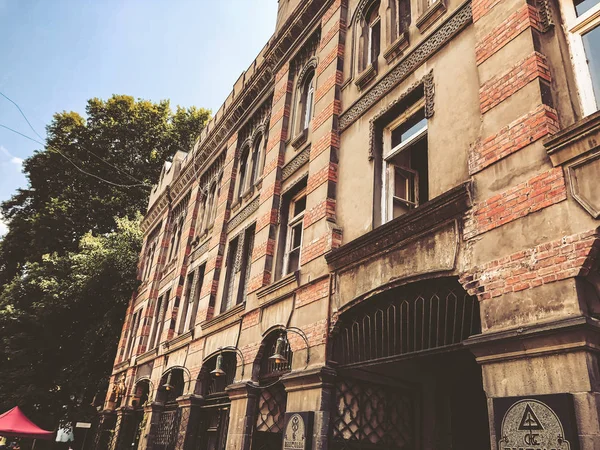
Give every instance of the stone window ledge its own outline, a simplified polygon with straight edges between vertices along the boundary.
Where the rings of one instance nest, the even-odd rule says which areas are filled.
[[[383,55],[389,65],[395,58],[401,55],[409,46],[409,39],[408,32],[404,32],[385,50]]]
[[[308,129],[304,129],[295,137],[291,140],[291,145],[296,149],[300,148],[307,140],[308,134]]]
[[[182,334],[162,344],[164,349],[171,351],[182,347],[188,343],[193,339],[193,329]]]
[[[239,320],[239,314],[243,312],[246,306],[246,302],[242,302],[226,311],[209,320],[203,322],[199,325],[205,333],[208,329],[213,327],[216,325],[226,321],[234,316],[235,318],[233,321]],[[226,323],[229,324],[229,322]]]
[[[430,4],[426,11],[416,20],[416,25],[420,32],[423,33],[431,27],[447,10],[444,0],[436,0]]]
[[[371,81],[376,77],[377,71],[376,64],[372,63],[360,73],[355,81],[355,85],[360,89],[358,90],[363,90],[368,84]]]
[[[600,146],[600,110],[590,116],[586,117],[572,125],[545,139],[543,143],[550,158],[552,163],[555,167],[559,166],[594,150],[597,150]]]
[[[466,182],[442,194],[417,208],[378,227],[366,234],[332,251],[325,255],[327,262],[335,270],[348,266],[366,258],[382,253],[388,248],[399,243],[420,235],[451,219],[462,215],[471,205],[471,182]]]

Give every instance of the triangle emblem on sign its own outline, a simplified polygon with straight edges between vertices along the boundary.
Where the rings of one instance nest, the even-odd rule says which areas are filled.
[[[518,428],[519,431],[525,431],[542,430],[544,429],[541,423],[533,411],[530,405],[527,404],[522,418],[520,424]]]

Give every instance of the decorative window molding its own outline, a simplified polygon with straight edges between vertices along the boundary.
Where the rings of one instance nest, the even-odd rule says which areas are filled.
[[[309,161],[310,157],[310,147],[307,147],[295,156],[288,164],[283,167],[282,174],[282,181],[286,181],[289,177]]]
[[[390,103],[377,113],[369,122],[369,148],[368,157],[370,161],[374,159],[374,155],[376,143],[375,126],[377,121],[404,100],[407,96],[411,94],[418,88],[423,87],[425,100],[425,117],[428,119],[434,116],[434,106],[435,86],[434,84],[433,69],[420,80],[410,86],[396,99]]]
[[[257,196],[254,200],[249,203],[235,216],[228,222],[227,227],[227,233],[229,233],[238,226],[245,220],[258,210],[260,203],[260,197]]]
[[[404,32],[384,51],[383,55],[386,60],[388,64],[403,53],[409,46],[409,37],[408,32]]]
[[[469,0],[461,6],[426,39],[412,50],[399,62],[397,66],[384,76],[361,97],[341,114],[339,120],[339,128],[342,132],[376,104],[393,89],[410,75],[427,60],[444,46],[472,22],[472,16],[471,1]]]
[[[359,74],[355,81],[355,85],[360,89],[358,90],[363,90],[369,83],[372,79],[373,80],[377,75],[376,63],[371,63]]]

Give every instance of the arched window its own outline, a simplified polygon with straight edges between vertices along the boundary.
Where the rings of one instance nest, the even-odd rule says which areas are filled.
[[[251,175],[251,155],[250,148],[251,147],[247,146],[242,149],[242,151],[240,155],[238,177],[239,180],[237,197],[239,199],[245,194],[249,187],[249,183]]]
[[[358,70],[360,73],[372,65],[376,66],[377,60],[380,54],[381,38],[381,22],[379,10],[380,10],[380,0],[375,1],[367,8],[359,19],[360,30],[358,66]]]
[[[252,177],[252,185],[255,185],[260,178],[262,177],[262,173],[264,168],[264,162],[265,158],[264,151],[264,137],[261,132],[255,139],[253,152],[252,157],[253,176]]]
[[[223,176],[219,177],[215,184],[215,187],[214,194],[211,206],[210,219],[210,224],[213,225],[216,218],[217,209],[219,201],[219,199],[221,188],[221,183],[222,177]]]
[[[205,200],[204,206],[202,226],[203,231],[209,230],[211,223],[211,218],[213,203],[216,202],[215,197],[217,188],[216,183],[212,183],[208,191],[208,194]]]
[[[299,89],[299,99],[297,107],[296,129],[297,135],[309,129],[313,115],[314,107],[315,83],[315,73],[314,68],[305,74],[303,78],[298,81],[300,82]]]

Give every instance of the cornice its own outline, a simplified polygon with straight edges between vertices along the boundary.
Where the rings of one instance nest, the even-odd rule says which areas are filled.
[[[325,256],[328,263],[336,270],[357,262],[363,259],[380,253],[386,249],[403,241],[435,227],[441,223],[458,216],[465,212],[472,205],[471,192],[471,182],[468,181],[446,192],[417,208],[405,214],[338,248],[333,250]]]
[[[274,75],[279,67],[286,61],[287,57],[299,41],[305,38],[312,30],[311,25],[319,20],[321,10],[331,4],[334,0],[307,0],[300,4],[275,36],[270,41],[263,60],[245,83],[242,91],[236,96],[234,95],[232,103],[215,122],[209,122],[205,131],[206,135],[198,144],[182,168],[177,180],[155,202],[147,213],[142,223],[142,231],[146,232],[169,205],[170,199],[178,196],[191,180],[204,171],[215,153],[221,151],[225,142],[247,117],[247,113],[266,96],[268,91],[274,89]]]

